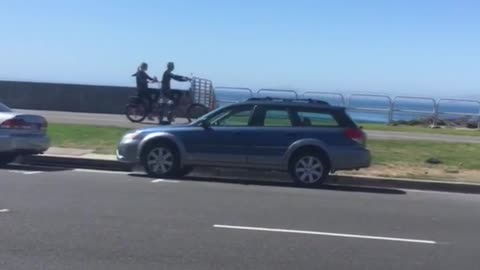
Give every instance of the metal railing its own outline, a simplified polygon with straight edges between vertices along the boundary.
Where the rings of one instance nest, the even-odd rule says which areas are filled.
[[[338,104],[335,105],[337,105],[345,107],[346,106],[345,99],[343,95],[339,93],[329,92],[324,92],[306,91],[308,92],[304,92],[302,95],[303,98],[312,98],[329,96],[333,97],[337,97],[339,100]]]
[[[401,96],[396,96],[393,100],[391,111],[392,111],[392,118],[395,113],[395,112],[412,114],[423,115],[428,115],[432,117],[432,124],[433,126],[437,126],[438,118],[437,108],[435,99],[426,97]],[[416,102],[423,101],[427,101],[429,104],[431,101],[432,110],[430,111],[426,110],[404,109],[397,108],[398,105],[399,107],[399,101],[401,101],[402,100],[412,101]]]
[[[337,99],[339,104],[331,103],[344,107],[348,110],[354,112],[361,112],[379,114],[387,114],[387,124],[393,124],[395,114],[424,115],[431,117],[433,126],[437,126],[439,120],[441,120],[441,115],[450,115],[476,117],[477,128],[480,129],[480,100],[468,99],[459,99],[445,98],[437,100],[429,97],[399,96],[391,97],[386,95],[364,94],[353,94],[346,96],[340,93],[332,92],[322,92],[308,91],[301,94],[294,90],[274,89],[260,89],[256,92],[248,88],[228,87],[216,87],[215,89],[222,90],[246,92],[245,98],[235,99],[217,99],[217,103],[233,103],[240,102],[252,97],[284,97],[289,94],[293,99],[304,98],[316,98],[325,100],[329,96]],[[448,102],[459,102],[470,103],[475,111],[471,113],[450,111],[441,111],[442,105]],[[384,102],[385,106],[356,106],[354,100],[359,99],[369,99],[374,100],[378,103]],[[425,103],[418,106],[423,109],[402,108],[401,102]],[[425,107],[432,108],[424,110]]]
[[[436,104],[436,113],[438,118],[441,114],[451,115],[466,116],[470,116],[477,117],[477,129],[480,129],[480,101],[476,100],[462,99],[453,99],[449,98],[451,99],[439,99]],[[471,103],[475,104],[471,107],[476,107],[476,113],[465,113],[461,112],[445,111],[441,111],[441,105],[446,102],[452,102],[456,103],[458,102]]]

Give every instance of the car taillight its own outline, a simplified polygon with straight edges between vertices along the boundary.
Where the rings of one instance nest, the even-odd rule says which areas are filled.
[[[13,118],[5,121],[0,125],[0,128],[7,129],[27,129],[31,128],[31,125],[24,120],[22,119],[17,118]]]
[[[354,128],[349,129],[345,130],[345,136],[350,139],[362,145],[365,145],[366,143],[366,138],[365,134],[362,130]]]

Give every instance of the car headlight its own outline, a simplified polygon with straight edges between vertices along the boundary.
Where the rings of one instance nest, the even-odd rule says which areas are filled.
[[[136,131],[129,133],[125,135],[124,136],[121,141],[121,143],[128,143],[142,138],[142,133],[139,131]]]

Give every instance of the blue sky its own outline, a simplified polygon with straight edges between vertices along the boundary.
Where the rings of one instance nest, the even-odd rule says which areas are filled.
[[[480,1],[387,1],[280,1],[266,0],[260,1],[158,0],[130,1],[114,0],[92,1],[27,1],[0,1],[0,79],[118,85],[134,85],[131,75],[142,60],[150,63],[150,74],[160,75],[167,61],[174,61],[180,74],[195,75],[212,79],[215,85],[279,88],[291,88],[316,91],[368,92],[463,97],[480,96]]]

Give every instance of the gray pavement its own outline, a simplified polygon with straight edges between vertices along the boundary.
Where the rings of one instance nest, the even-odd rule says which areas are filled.
[[[132,123],[127,120],[124,115],[104,114],[76,113],[69,112],[47,111],[23,110],[15,110],[21,112],[37,114],[44,116],[49,122],[54,123],[79,124],[132,128],[141,128],[156,124],[154,122],[150,122],[138,124]],[[460,136],[436,134],[413,133],[401,132],[371,131],[368,131],[368,137],[372,139],[387,140],[422,140],[442,142],[461,143],[480,143],[480,137],[470,136]],[[187,123],[186,119],[177,119],[176,125],[177,124]]]
[[[304,189],[271,184],[258,184],[228,180],[201,178],[167,181],[122,173],[74,170],[47,170],[42,168],[10,167],[0,171],[0,270],[41,269],[304,269],[478,269],[478,229],[480,225],[480,196],[445,193],[327,186],[320,189]]]

